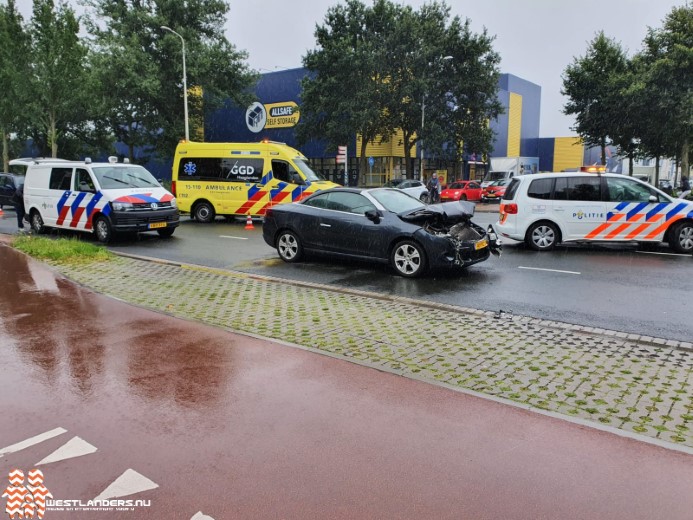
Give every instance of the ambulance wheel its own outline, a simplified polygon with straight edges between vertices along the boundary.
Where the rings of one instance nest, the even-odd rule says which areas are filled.
[[[536,251],[546,251],[551,250],[555,247],[559,240],[559,232],[556,226],[550,222],[537,222],[530,227],[526,234],[525,241],[528,247]]]
[[[205,223],[210,223],[214,221],[216,215],[213,206],[208,202],[204,201],[196,204],[194,210],[194,214],[195,218],[198,222]]]
[[[284,230],[279,233],[276,244],[278,253],[281,259],[289,263],[297,262],[303,257],[303,249],[299,239],[292,231]]]
[[[112,228],[106,217],[101,216],[97,217],[94,223],[94,231],[98,241],[104,244],[108,244],[113,238],[113,233]]]
[[[675,225],[671,230],[670,245],[671,248],[678,253],[689,254],[693,251],[693,222],[682,222]]]
[[[36,209],[31,214],[31,227],[36,234],[41,234],[45,232],[45,228],[43,220],[40,214]]]
[[[157,232],[161,238],[170,238],[173,234],[175,230],[175,228],[165,228],[161,229],[158,229]]]

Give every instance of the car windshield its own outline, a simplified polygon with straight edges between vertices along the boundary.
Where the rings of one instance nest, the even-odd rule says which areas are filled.
[[[386,209],[397,214],[422,208],[426,206],[415,198],[403,192],[390,189],[377,189],[369,192],[371,196],[375,199]]]
[[[462,189],[466,186],[462,183],[453,183],[447,188],[450,189]]]
[[[309,165],[303,160],[299,158],[295,158],[293,161],[296,166],[303,174],[308,181],[316,181],[325,180],[325,178],[311,169]]]
[[[131,166],[94,166],[93,170],[99,184],[102,189],[137,188],[161,187],[158,181],[144,167],[133,165]]]
[[[486,181],[496,181],[505,178],[506,174],[506,172],[502,171],[491,171],[486,174],[486,175],[484,179]]]

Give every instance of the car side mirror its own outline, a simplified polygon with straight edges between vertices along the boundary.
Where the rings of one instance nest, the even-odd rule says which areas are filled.
[[[365,216],[370,220],[377,224],[379,223],[381,219],[381,215],[379,211],[375,209],[371,210],[369,210],[365,212]]]
[[[649,200],[650,203],[654,203],[658,202],[658,198],[654,195],[650,195]]]

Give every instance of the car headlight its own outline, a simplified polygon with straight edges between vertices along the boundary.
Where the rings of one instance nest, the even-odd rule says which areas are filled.
[[[116,211],[125,211],[132,210],[133,206],[133,204],[132,203],[124,202],[113,202],[113,209]]]
[[[176,198],[172,198],[170,202],[171,204],[171,208],[176,209],[177,209],[177,202]]]

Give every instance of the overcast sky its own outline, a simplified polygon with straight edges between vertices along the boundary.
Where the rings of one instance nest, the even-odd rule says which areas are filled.
[[[600,29],[617,41],[631,54],[639,50],[648,27],[661,27],[665,16],[675,6],[685,5],[685,0],[447,0],[453,14],[471,20],[473,30],[478,33],[485,27],[495,39],[494,47],[501,57],[501,72],[510,73],[539,85],[542,91],[540,136],[555,137],[574,135],[570,128],[574,121],[561,113],[565,100],[560,93],[562,72],[575,56],[584,55],[589,42]],[[302,57],[315,46],[314,31],[316,24],[322,24],[328,7],[344,2],[337,0],[227,0],[230,6],[226,28],[229,41],[249,53],[249,66],[261,72],[273,71],[302,66]],[[28,21],[31,14],[31,0],[18,0],[19,9]],[[404,4],[419,8],[425,0],[403,0]],[[369,0],[363,0],[368,6],[373,3]]]

